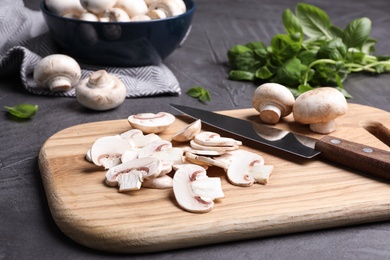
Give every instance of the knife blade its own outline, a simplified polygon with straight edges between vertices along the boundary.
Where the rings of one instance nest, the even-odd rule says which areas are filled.
[[[390,152],[376,148],[327,135],[318,140],[313,138],[283,130],[276,129],[269,126],[204,110],[175,104],[169,104],[175,109],[193,118],[199,119],[204,123],[225,131],[242,137],[246,139],[290,153],[309,159],[319,155],[328,160],[373,176],[385,179],[390,181]]]

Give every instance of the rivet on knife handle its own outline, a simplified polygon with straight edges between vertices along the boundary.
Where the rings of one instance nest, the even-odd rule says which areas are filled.
[[[315,148],[321,152],[321,156],[327,159],[360,171],[378,177],[385,179],[390,180],[390,152],[365,145],[356,143],[342,139],[330,136],[325,136],[316,143]]]

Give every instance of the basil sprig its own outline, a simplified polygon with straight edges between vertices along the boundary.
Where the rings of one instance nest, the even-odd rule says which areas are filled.
[[[318,7],[300,2],[295,9],[295,15],[289,8],[283,12],[282,19],[286,34],[277,34],[271,40],[270,45],[266,46],[263,42],[250,42],[244,45],[236,45],[229,49],[227,53],[230,67],[229,78],[235,80],[274,82],[287,86],[295,96],[316,87],[331,86],[338,88],[347,98],[351,96],[345,90],[343,84],[349,73],[356,72],[382,73],[390,71],[390,57],[372,55],[375,49],[376,40],[370,37],[371,25],[371,20],[365,17],[354,20],[347,25],[344,30],[332,24],[328,15]]]
[[[197,99],[202,102],[211,101],[211,97],[209,92],[208,90],[204,88],[199,86],[195,86],[187,91],[186,93],[190,96]]]

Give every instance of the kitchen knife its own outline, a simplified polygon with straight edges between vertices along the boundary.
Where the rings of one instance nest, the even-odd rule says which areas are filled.
[[[326,159],[365,173],[388,180],[390,180],[390,152],[376,148],[334,137],[327,135],[318,140],[313,138],[283,130],[281,130],[254,122],[223,115],[209,111],[175,104],[170,104],[173,108],[196,119],[200,119],[204,123],[247,139],[291,153],[306,158],[312,158],[319,154]]]

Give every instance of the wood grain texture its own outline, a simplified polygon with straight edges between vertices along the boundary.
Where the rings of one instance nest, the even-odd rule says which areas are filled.
[[[43,146],[39,155],[39,165],[51,212],[56,223],[65,234],[74,240],[89,247],[105,251],[133,253],[158,251],[259,237],[386,220],[390,219],[390,183],[320,160],[307,160],[243,140],[246,149],[260,153],[265,159],[266,164],[273,164],[275,168],[268,184],[249,187],[236,187],[227,182],[223,169],[213,168],[208,169],[208,175],[221,177],[225,198],[217,201],[213,210],[204,214],[196,214],[183,211],[176,202],[172,190],[143,189],[133,192],[119,193],[117,188],[107,187],[104,183],[105,171],[85,160],[85,154],[95,140],[102,136],[118,134],[131,128],[126,120],[96,122],[79,125],[62,130],[48,139]],[[389,148],[358,125],[362,120],[375,119],[390,127],[390,116],[386,111],[360,105],[350,104],[349,112],[337,121],[338,129],[331,135],[387,150]],[[275,126],[319,138],[323,136],[310,132],[307,127],[297,124],[290,115]],[[253,108],[220,112],[236,117],[258,121],[257,113]],[[169,139],[176,131],[193,121],[185,117],[177,117],[176,123],[161,135],[163,139]],[[204,130],[213,130],[205,125]]]

